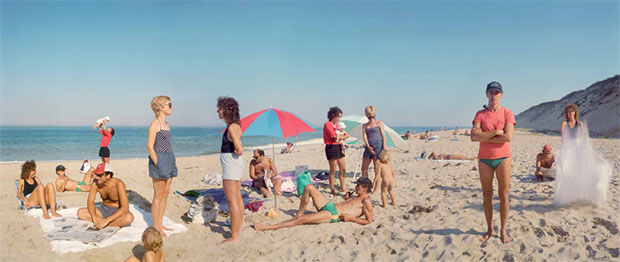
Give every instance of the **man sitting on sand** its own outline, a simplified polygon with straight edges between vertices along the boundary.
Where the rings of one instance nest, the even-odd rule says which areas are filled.
[[[552,167],[555,161],[554,156],[551,152],[551,147],[548,145],[544,145],[541,153],[538,154],[536,158],[536,170],[535,175],[539,181],[543,181],[545,177],[551,179],[555,179],[555,169]]]
[[[94,171],[94,183],[90,189],[87,202],[87,207],[78,209],[77,214],[78,218],[83,220],[92,221],[94,225],[97,229],[101,229],[109,225],[119,227],[127,226],[133,222],[134,217],[129,211],[129,203],[125,185],[122,180],[113,177],[113,173],[110,167],[110,164],[100,163]],[[103,202],[101,206],[95,207],[95,199],[98,192]]]
[[[305,187],[301,200],[300,206],[296,217],[292,219],[273,225],[266,225],[258,223],[253,224],[256,231],[276,230],[282,228],[308,224],[334,223],[341,221],[346,222],[348,221],[357,223],[361,225],[366,225],[371,223],[373,219],[373,213],[372,204],[367,192],[372,190],[372,182],[369,178],[361,177],[355,183],[357,184],[355,190],[357,196],[352,197],[345,201],[334,204],[328,201],[317,188],[310,184]],[[316,213],[304,214],[307,205],[311,199],[317,211]],[[359,218],[363,215],[364,219]]]
[[[58,176],[55,182],[57,192],[73,191],[80,192],[89,192],[92,179],[92,175],[95,168],[90,168],[86,173],[83,178],[80,182],[73,180],[68,177],[65,172],[66,169],[64,165],[58,165],[56,168],[56,173]]]
[[[263,149],[255,149],[253,152],[253,159],[250,163],[250,176],[253,181],[253,187],[259,189],[267,199],[270,197],[270,191],[267,186],[267,183],[272,183],[275,191],[277,195],[281,195],[280,184],[281,186],[282,179],[277,176],[278,172],[272,159],[265,157]],[[267,175],[267,178],[264,177]]]
[[[461,155],[451,154],[437,154],[436,152],[432,152],[428,157],[429,160],[472,160],[477,159],[474,157],[470,157]]]

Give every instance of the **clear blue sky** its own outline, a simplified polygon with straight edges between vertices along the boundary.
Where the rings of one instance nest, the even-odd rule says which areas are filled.
[[[502,104],[517,114],[536,104],[560,98],[620,72],[619,1],[471,2],[188,2],[2,2],[0,6],[0,125],[92,125],[95,119],[109,114],[113,125],[146,126],[153,117],[149,104],[152,97],[162,94],[171,95],[174,107],[169,123],[179,126],[223,126],[217,118],[215,104],[218,96],[227,95],[235,97],[240,103],[242,116],[271,106],[296,113],[319,127],[326,119],[327,108],[336,104],[347,114],[362,115],[365,105],[376,105],[378,118],[393,126],[418,126],[469,125],[475,113],[486,101],[484,90],[486,84],[494,80],[503,83],[505,92]]]

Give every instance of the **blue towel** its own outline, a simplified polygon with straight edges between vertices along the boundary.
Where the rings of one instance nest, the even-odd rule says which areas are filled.
[[[226,201],[224,190],[220,188],[213,188],[211,189],[207,189],[199,191],[201,197],[202,196],[209,195],[214,198],[214,199],[218,204],[219,208],[217,209],[222,210],[229,211],[230,209]],[[268,199],[264,199],[252,198],[249,197],[250,192],[241,189],[241,193],[243,201],[243,205],[247,204],[253,200],[259,200],[268,201]],[[187,200],[193,203],[197,200],[198,197],[184,196],[182,192],[178,191],[175,191],[175,194],[182,196]]]

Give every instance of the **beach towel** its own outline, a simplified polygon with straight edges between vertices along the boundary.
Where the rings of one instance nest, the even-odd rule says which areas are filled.
[[[130,226],[123,227],[114,232],[108,237],[104,236],[103,240],[86,243],[76,240],[51,240],[51,249],[59,254],[63,254],[69,252],[81,252],[90,249],[107,247],[125,241],[140,242],[143,231],[149,226],[153,224],[151,213],[141,209],[136,205],[130,203],[129,210],[134,215],[134,220]],[[48,220],[42,218],[42,213],[41,209],[31,209],[26,212],[28,215],[39,218],[40,224],[42,229],[46,235],[61,232],[63,226],[71,225],[71,219],[77,219],[77,207],[60,210],[57,212],[64,217],[60,218],[54,217]],[[173,222],[172,220],[164,216],[162,223],[165,226],[174,230],[165,232],[169,235],[183,232],[188,229],[182,224]],[[51,235],[51,239],[58,238],[62,238],[62,235]],[[92,223],[85,221],[91,225]]]
[[[293,172],[289,171],[284,171],[275,176],[277,178],[282,178],[281,191],[284,192],[291,193],[295,191],[297,187],[291,188],[290,183],[293,183],[293,186],[296,182],[296,178]],[[243,180],[241,183],[242,186],[250,187],[251,188],[253,183],[253,179],[246,179],[248,180]]]
[[[213,189],[208,189],[197,191],[200,196],[210,195],[218,204],[218,210],[230,211],[230,208],[226,202],[226,199],[224,191],[222,188],[211,188]],[[258,198],[253,198],[249,197],[250,192],[243,190],[241,190],[242,197],[244,205],[248,203],[252,200],[256,200],[269,201],[268,199]],[[176,191],[173,193],[184,198],[188,201],[192,203],[196,203],[198,196],[185,196],[181,191]]]

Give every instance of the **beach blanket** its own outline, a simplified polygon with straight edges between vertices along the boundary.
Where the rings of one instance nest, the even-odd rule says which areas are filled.
[[[226,202],[226,199],[224,191],[222,188],[211,188],[213,189],[208,189],[197,191],[200,194],[197,196],[188,196],[184,195],[184,192],[176,191],[173,193],[184,198],[191,203],[195,203],[199,196],[210,195],[218,204],[218,210],[230,211],[230,208]],[[245,205],[252,201],[252,200],[256,200],[269,201],[269,199],[249,197],[250,192],[241,189],[242,200],[243,198],[243,204]]]
[[[130,226],[108,229],[101,234],[89,233],[89,228],[92,223],[85,221],[86,224],[75,223],[71,221],[77,218],[77,207],[64,209],[57,212],[64,217],[60,218],[54,217],[48,220],[42,218],[42,213],[41,209],[31,209],[24,212],[28,215],[39,218],[41,227],[48,239],[52,239],[50,243],[53,251],[62,254],[69,252],[81,252],[90,249],[107,247],[125,241],[140,242],[143,231],[150,225],[152,225],[152,214],[141,209],[137,205],[131,204],[129,208],[135,219]],[[188,229],[182,224],[173,222],[172,220],[164,216],[162,223],[165,226],[174,230],[165,232],[169,235],[183,232]],[[78,232],[80,226],[88,225],[81,229],[87,229],[81,233],[91,236],[85,236],[85,241],[77,240],[81,237],[76,237],[75,233],[65,234],[61,234],[65,226],[65,233],[70,231],[67,227],[72,226],[71,232]],[[76,239],[74,240],[60,240],[63,238]]]
[[[295,185],[296,185],[296,177],[294,171],[284,171],[279,174],[275,177],[279,177],[282,178],[282,189],[281,187],[282,192],[291,193],[295,192],[297,189]],[[313,184],[318,183],[324,184],[328,184],[329,183],[328,179],[321,179],[317,178],[317,175],[313,175],[315,176],[311,176],[311,177]],[[243,180],[241,183],[242,186],[250,187],[251,189],[253,181],[252,179],[246,179],[248,180]],[[289,186],[289,184],[291,185],[293,186]]]
[[[425,158],[417,157],[413,158],[416,160],[423,160],[433,162],[440,162],[457,163],[467,163],[473,161],[471,160],[437,160],[433,160]]]

